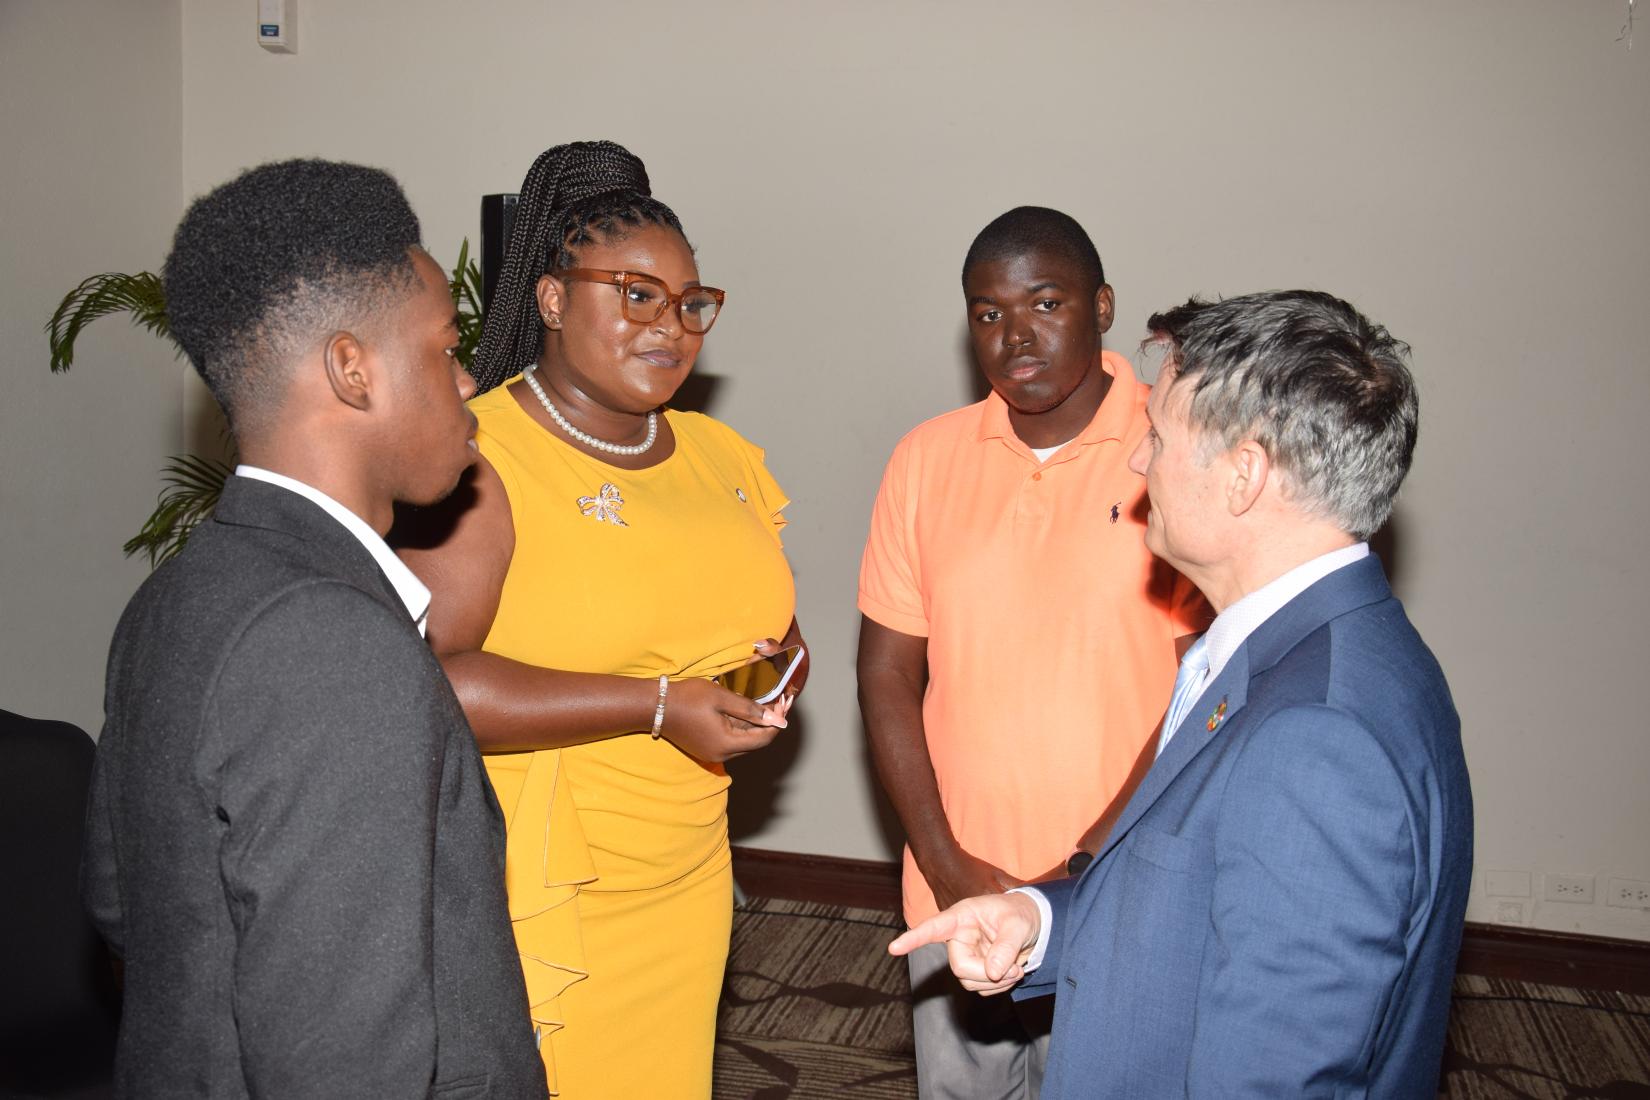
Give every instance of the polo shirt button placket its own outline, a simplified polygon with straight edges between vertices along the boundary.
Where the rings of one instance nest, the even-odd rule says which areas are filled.
[[[1039,527],[1046,523],[1049,517],[1047,501],[1039,489],[1039,485],[1043,480],[1043,469],[1035,469],[1023,482],[1016,508],[1015,520],[1017,524]]]

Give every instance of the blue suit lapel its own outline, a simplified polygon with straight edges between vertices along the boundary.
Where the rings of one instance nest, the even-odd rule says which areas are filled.
[[[1153,805],[1174,779],[1207,744],[1221,734],[1246,701],[1250,674],[1246,644],[1240,647],[1215,679],[1196,700],[1114,825],[1095,862],[1099,862],[1122,839],[1137,820]]]
[[[1392,597],[1380,562],[1373,554],[1317,581],[1265,621],[1236,651],[1218,676],[1197,699],[1115,824],[1092,865],[1097,867],[1192,760],[1215,738],[1222,736],[1247,700],[1247,688],[1253,677],[1267,671],[1305,637],[1333,619],[1360,607]]]

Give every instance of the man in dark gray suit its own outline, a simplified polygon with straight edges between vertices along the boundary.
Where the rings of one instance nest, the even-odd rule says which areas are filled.
[[[125,1007],[115,1067],[120,1096],[544,1097],[548,1090],[534,1044],[503,891],[503,822],[460,707],[420,633],[430,595],[383,544],[396,502],[431,503],[450,493],[473,456],[474,421],[462,404],[474,385],[454,357],[457,320],[442,271],[419,246],[419,225],[398,185],[382,171],[321,161],[293,161],[256,168],[195,202],[181,223],[163,273],[174,334],[225,410],[243,459],[211,519],[134,596],[113,638],[83,869],[85,899],[101,931],[125,960]]]

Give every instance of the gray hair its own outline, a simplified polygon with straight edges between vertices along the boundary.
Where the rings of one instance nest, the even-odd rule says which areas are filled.
[[[1283,476],[1287,496],[1311,515],[1332,521],[1354,538],[1366,539],[1388,520],[1397,491],[1409,469],[1418,432],[1418,396],[1406,362],[1410,348],[1341,299],[1315,291],[1274,291],[1209,302],[1194,300],[1149,318],[1150,342],[1165,343],[1176,377],[1173,385],[1190,385],[1189,421],[1209,446],[1233,447],[1247,438],[1259,443]]]

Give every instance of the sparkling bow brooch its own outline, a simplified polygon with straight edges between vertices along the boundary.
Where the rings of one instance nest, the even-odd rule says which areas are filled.
[[[617,486],[611,483],[604,483],[601,487],[598,495],[580,497],[576,502],[583,516],[592,516],[599,522],[606,522],[621,527],[629,526],[619,515],[619,510],[624,506],[624,500]]]

